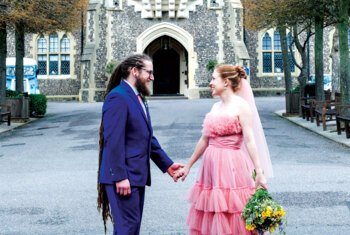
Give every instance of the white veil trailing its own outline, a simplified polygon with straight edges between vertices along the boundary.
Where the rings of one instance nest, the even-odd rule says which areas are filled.
[[[253,93],[251,87],[246,79],[242,78],[240,83],[240,87],[236,94],[246,100],[249,104],[251,108],[253,116],[253,129],[259,160],[265,176],[269,178],[273,177],[273,173],[269,150],[267,144],[266,140],[259,115],[256,106]],[[247,150],[244,144],[244,150],[247,151]]]

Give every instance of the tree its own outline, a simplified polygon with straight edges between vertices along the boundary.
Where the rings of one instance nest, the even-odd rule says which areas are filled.
[[[341,94],[341,102],[344,104],[350,104],[350,84],[349,61],[349,54],[348,35],[349,15],[349,11],[350,5],[348,0],[338,0],[339,7],[338,22],[339,39],[340,61],[340,72]]]
[[[338,13],[335,2],[340,0],[292,0],[268,0],[262,1],[250,0],[246,0],[248,9],[246,11],[248,16],[247,25],[253,26],[257,29],[285,26],[293,30],[293,41],[301,55],[302,61],[301,65],[296,64],[301,71],[298,79],[302,88],[304,88],[306,81],[306,76],[309,65],[307,62],[306,49],[309,40],[313,30],[315,31],[315,62],[316,84],[316,95],[318,100],[324,100],[323,83],[323,28],[335,24]],[[299,35],[306,34],[306,38],[303,43],[299,41]]]
[[[72,31],[80,26],[81,12],[85,10],[88,4],[88,0],[59,0],[61,1],[53,0],[4,0],[9,8],[7,23],[11,25],[15,28],[16,50],[16,90],[22,92],[23,92],[23,60],[25,49],[25,44],[24,37],[26,33],[42,33],[59,30],[66,31]]]
[[[316,90],[316,99],[319,100],[324,100],[325,96],[324,97],[323,78],[324,73],[323,52],[323,32],[324,16],[321,14],[317,14],[319,15],[315,15],[315,20],[314,18],[315,26],[315,43],[314,47],[315,65],[315,70]]]
[[[7,33],[5,17],[4,18],[6,11],[7,7],[6,6],[1,0],[0,2],[0,15],[1,13],[0,22],[0,83],[0,104],[4,104],[5,100],[6,92],[6,68],[7,44]]]

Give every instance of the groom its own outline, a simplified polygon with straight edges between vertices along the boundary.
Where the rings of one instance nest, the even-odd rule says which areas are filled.
[[[106,221],[108,216],[112,216],[114,227],[114,234],[123,235],[139,235],[144,202],[145,189],[145,185],[150,186],[151,182],[150,167],[150,158],[164,173],[167,172],[172,178],[175,172],[183,166],[182,164],[174,163],[163,150],[154,136],[149,111],[147,105],[142,97],[151,95],[148,86],[150,82],[154,80],[153,71],[153,66],[151,58],[146,55],[137,54],[129,57],[119,64],[111,76],[107,89],[107,95],[103,106],[102,121],[100,131],[100,153],[99,176],[99,189],[98,208],[102,210],[102,214],[106,229]]]

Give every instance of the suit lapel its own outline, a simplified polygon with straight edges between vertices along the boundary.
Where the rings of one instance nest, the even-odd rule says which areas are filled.
[[[126,90],[128,94],[135,103],[139,110],[142,116],[146,122],[149,129],[151,130],[150,122],[148,121],[150,116],[149,115],[148,108],[146,105],[147,118],[146,115],[141,104],[140,103],[137,96],[136,96],[134,91],[132,89],[127,83],[122,80],[121,82],[121,86]]]

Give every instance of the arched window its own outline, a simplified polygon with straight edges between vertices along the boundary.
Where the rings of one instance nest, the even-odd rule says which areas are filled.
[[[281,46],[281,40],[280,33],[274,29],[273,34],[273,39],[271,39],[270,35],[267,31],[264,35],[262,39],[262,59],[263,73],[283,73],[283,62]],[[290,52],[289,53],[289,60],[291,68],[291,71],[294,72],[295,68]],[[290,32],[287,35],[287,43],[289,46],[292,41],[292,36]]]
[[[37,49],[38,57],[37,55],[38,65],[38,74],[41,75],[46,75],[47,73],[47,55],[46,57],[47,51],[47,43],[46,39],[42,36],[40,36],[37,41]]]
[[[61,75],[70,75],[70,65],[71,49],[70,51],[71,46],[69,37],[65,33],[61,38],[58,33],[55,32],[45,37],[42,35],[38,37],[37,42],[37,56],[39,71],[39,75],[48,75],[52,76]]]
[[[47,44],[46,39],[42,36],[38,39],[37,43],[38,51],[38,53],[46,53],[47,51]]]
[[[265,34],[263,38],[263,50],[271,50],[271,38],[268,33],[265,33]]]
[[[70,42],[67,36],[65,35],[64,35],[61,40],[61,53],[69,53],[70,49]]]
[[[268,33],[265,33],[262,41],[263,47],[263,72],[268,73],[268,72],[272,72],[272,53],[271,51],[272,49],[271,44],[272,46],[271,39],[271,38]]]
[[[51,33],[49,37],[50,45],[50,53],[58,52],[58,37],[57,33]]]
[[[281,50],[281,44],[280,33],[277,31],[275,31],[274,34],[274,50]]]
[[[61,40],[61,60],[61,74],[70,74],[70,55],[65,53],[69,53],[70,51],[70,42],[67,36],[65,34]]]

